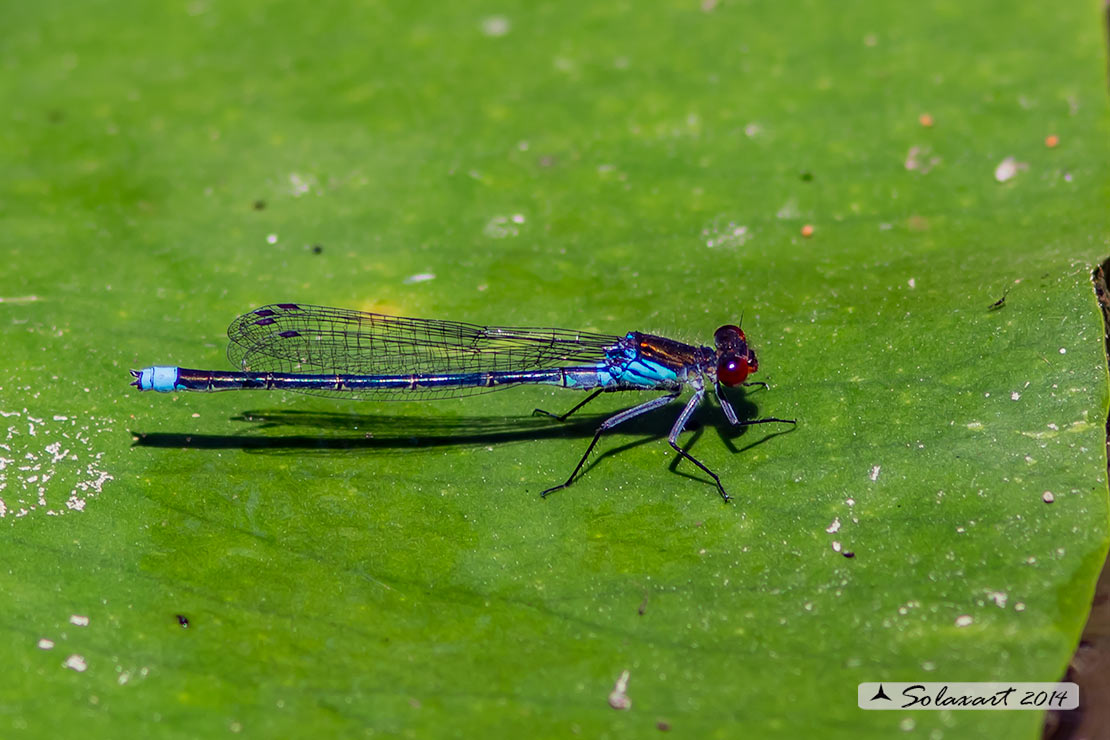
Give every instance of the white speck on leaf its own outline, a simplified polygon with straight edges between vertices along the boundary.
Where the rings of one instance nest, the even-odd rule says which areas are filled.
[[[312,175],[304,176],[294,172],[289,175],[290,191],[294,197],[300,197],[312,191],[317,184],[316,178]]]
[[[725,248],[742,246],[749,241],[751,235],[747,226],[738,224],[724,216],[721,216],[702,229],[702,235],[705,239],[706,246],[710,248],[721,247]]]
[[[631,708],[632,703],[626,692],[630,674],[629,670],[625,670],[618,678],[611,693],[608,695],[608,703],[613,709],[622,710],[627,710]]]
[[[83,657],[74,653],[68,657],[63,665],[68,668],[78,672],[83,672],[88,668],[87,663]]]
[[[492,15],[481,20],[481,29],[483,34],[489,37],[501,37],[507,35],[511,29],[511,22],[507,17],[500,15]]]
[[[791,198],[776,212],[776,218],[783,220],[792,220],[800,217],[800,211],[797,200],[795,198]]]
[[[1013,178],[1021,171],[1028,169],[1028,163],[1019,162],[1011,156],[1006,158],[996,166],[994,173],[995,180],[1000,183],[1006,182]]]
[[[490,238],[499,239],[518,236],[519,232],[519,226],[522,221],[517,221],[515,216],[509,216],[500,215],[492,217],[483,229],[483,233]]]

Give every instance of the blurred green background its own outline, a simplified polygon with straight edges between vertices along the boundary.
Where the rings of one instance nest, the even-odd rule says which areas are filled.
[[[1075,647],[1107,544],[1106,363],[1090,271],[1108,253],[1105,60],[1099,3],[922,2],[358,3],[190,2],[52,2],[4,8],[0,269],[2,578],[0,731],[5,737],[420,736],[639,736],[670,730],[688,737],[890,737],[1039,737],[1040,712],[863,712],[856,707],[856,683],[881,680],[1058,681]],[[770,388],[733,396],[742,415],[798,418],[797,430],[734,429],[708,404],[685,439],[736,496],[731,506],[663,441],[677,405],[606,436],[577,484],[542,501],[537,493],[567,476],[601,418],[648,396],[607,396],[564,425],[528,415],[536,405],[561,412],[582,398],[566,391],[525,389],[442,403],[359,404],[273,394],[137,394],[126,371],[156,363],[224,369],[224,328],[239,313],[279,300],[493,324],[554,325],[619,334],[635,329],[706,344],[719,324],[743,320]],[[609,694],[625,670],[630,710],[612,709]],[[1012,156],[1012,178],[995,169]]]

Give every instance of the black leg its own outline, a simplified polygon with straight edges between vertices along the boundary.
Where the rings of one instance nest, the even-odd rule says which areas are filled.
[[[686,405],[675,422],[669,435],[668,440],[673,449],[682,457],[693,463],[713,479],[723,500],[728,503],[731,498],[724,488],[718,475],[709,468],[680,447],[677,442],[678,437],[684,429],[692,415],[704,398],[705,394],[704,389],[699,389]]]
[[[755,420],[741,420],[737,417],[736,413],[731,405],[725,397],[719,382],[715,388],[718,401],[730,424],[734,426],[745,426],[766,423],[785,423],[796,424],[796,420],[790,420],[771,417]]]
[[[557,419],[559,421],[564,421],[574,413],[583,407],[602,393],[604,389],[598,389],[588,396],[587,398],[576,405],[567,412],[561,415],[555,414],[542,409],[537,408],[533,410],[532,415],[535,416],[542,415]]]
[[[740,426],[744,426],[768,423],[788,423],[796,426],[796,419],[781,419],[773,417],[764,418],[755,420],[744,420],[740,421],[735,425]]]
[[[597,430],[590,444],[571,474],[565,482],[541,492],[541,497],[545,497],[550,493],[568,487],[579,473],[602,434],[606,431],[630,419],[666,405],[677,398],[681,394],[676,392],[662,397],[658,397],[638,406],[623,411],[604,421]],[[585,403],[584,402],[570,411],[568,415]],[[596,393],[586,400],[592,400]]]

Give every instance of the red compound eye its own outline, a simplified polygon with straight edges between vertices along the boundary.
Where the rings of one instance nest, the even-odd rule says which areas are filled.
[[[717,371],[717,377],[718,381],[726,386],[731,387],[739,385],[745,381],[749,374],[750,370],[747,358],[733,355],[726,355],[719,360]]]
[[[738,326],[732,325],[724,325],[717,329],[714,336],[716,345],[719,349],[736,342],[737,340],[742,341],[746,340],[744,333]]]

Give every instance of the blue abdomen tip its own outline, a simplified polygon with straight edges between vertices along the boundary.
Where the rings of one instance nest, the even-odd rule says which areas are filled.
[[[145,368],[140,371],[131,371],[136,378],[133,384],[142,391],[151,390],[159,392],[171,392],[177,390],[178,368],[174,366],[154,366]]]

